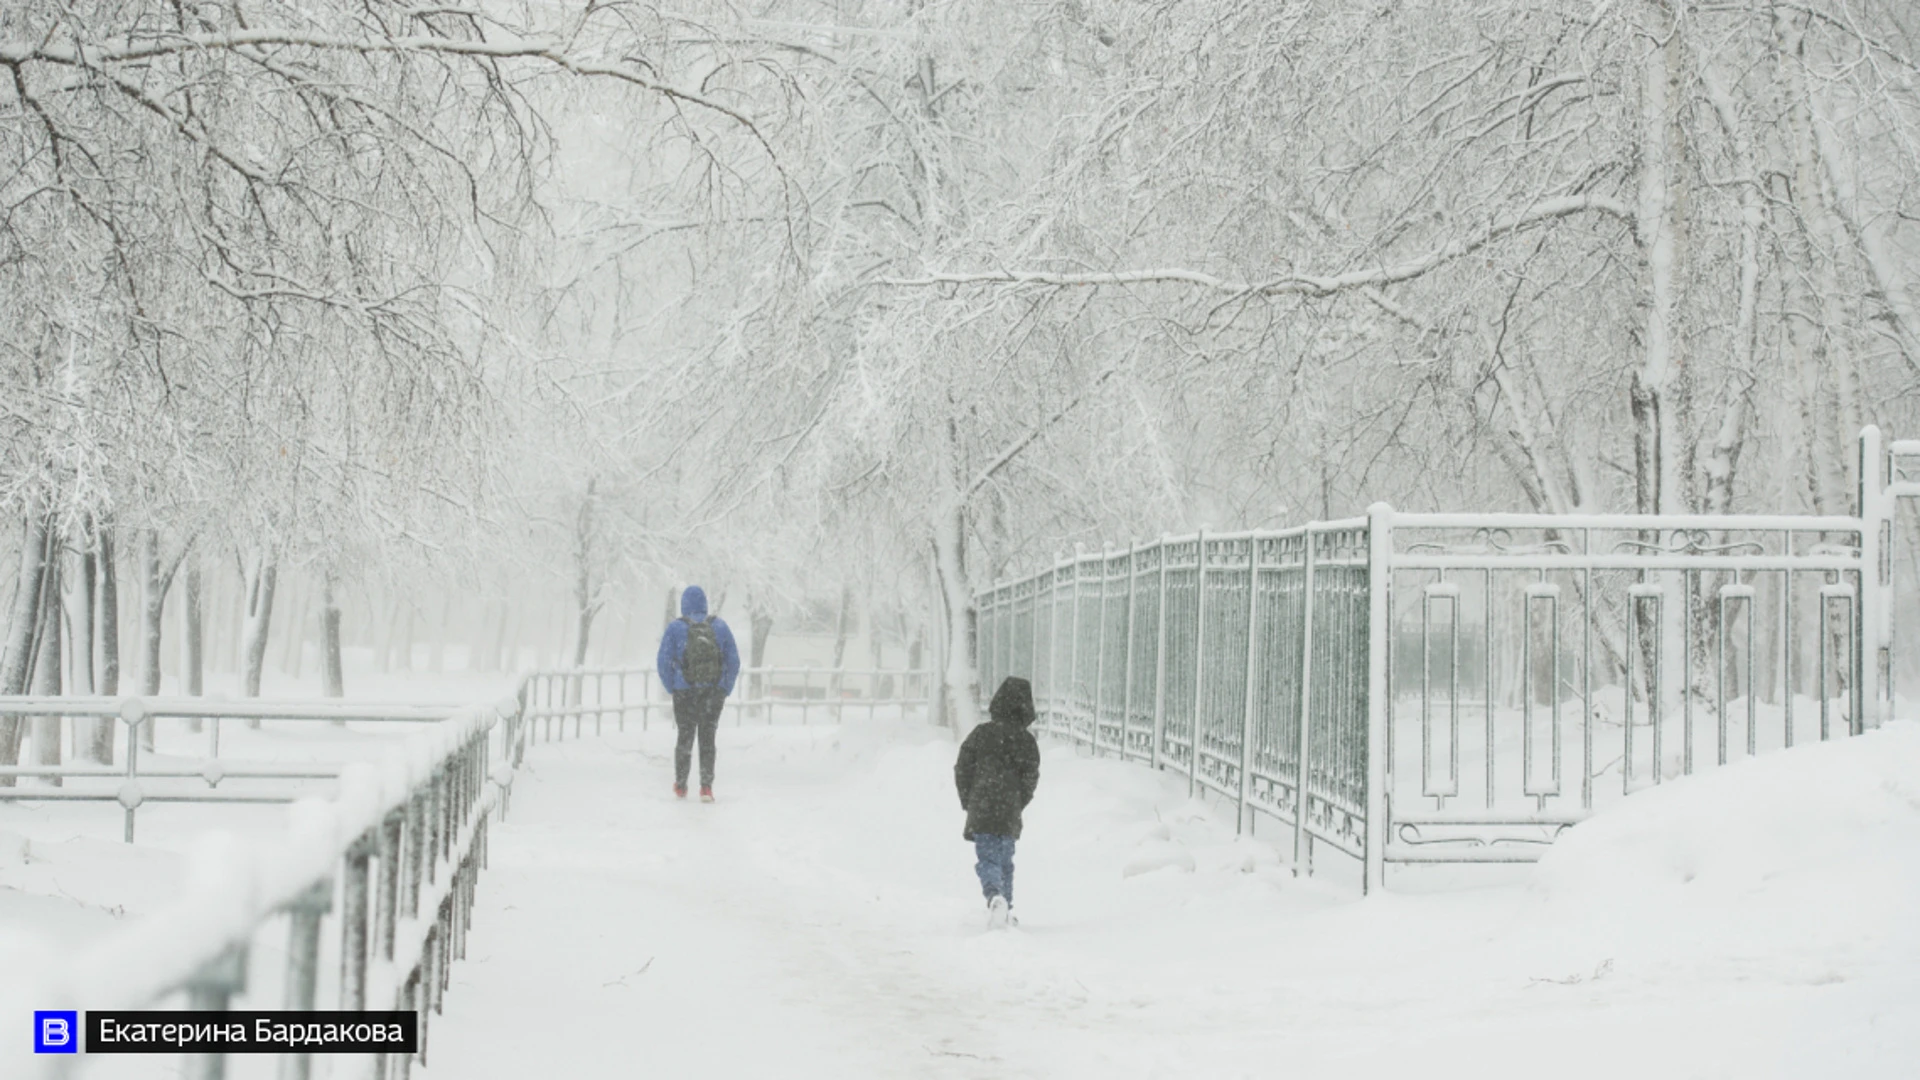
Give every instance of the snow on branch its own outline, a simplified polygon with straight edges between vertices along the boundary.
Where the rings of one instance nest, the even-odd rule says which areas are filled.
[[[1065,272],[1005,270],[937,272],[917,277],[881,279],[880,284],[898,287],[1007,284],[1052,287],[1095,287],[1109,285],[1160,284],[1186,285],[1236,296],[1299,294],[1321,296],[1357,289],[1369,289],[1414,279],[1503,238],[1548,221],[1589,212],[1605,214],[1631,224],[1634,214],[1621,202],[1600,195],[1583,194],[1544,200],[1525,213],[1496,225],[1476,236],[1450,243],[1423,256],[1396,264],[1332,275],[1289,273],[1262,281],[1236,281],[1199,271],[1180,268],[1142,270]]]
[[[265,47],[301,48],[335,52],[439,55],[484,60],[528,59],[544,62],[573,74],[613,79],[723,115],[752,132],[771,157],[774,152],[752,119],[737,109],[700,93],[672,86],[633,68],[584,59],[566,52],[556,41],[533,38],[510,38],[495,40],[464,40],[428,35],[397,37],[352,37],[279,28],[250,28],[217,33],[175,34],[136,42],[94,43],[72,46],[51,43],[0,43],[0,66],[16,68],[35,61],[80,69],[98,69],[108,65],[136,63],[183,54],[233,52]]]

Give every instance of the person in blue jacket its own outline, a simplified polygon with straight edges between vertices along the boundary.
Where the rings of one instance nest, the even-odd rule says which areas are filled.
[[[717,723],[726,698],[733,690],[741,665],[735,639],[726,623],[718,617],[709,617],[705,592],[699,586],[688,586],[681,595],[681,617],[668,624],[658,651],[656,665],[660,679],[672,697],[677,731],[674,795],[685,798],[694,742],[697,734],[700,753],[701,800],[712,802]]]

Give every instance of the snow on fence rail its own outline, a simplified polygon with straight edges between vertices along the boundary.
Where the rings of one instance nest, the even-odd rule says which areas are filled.
[[[1873,428],[1861,433],[1861,516],[1404,514],[1376,505],[1365,518],[1271,531],[1192,535],[1075,557],[979,596],[978,661],[986,694],[1007,674],[1033,679],[1042,728],[1094,750],[1186,773],[1190,786],[1235,800],[1244,826],[1264,812],[1291,825],[1295,864],[1311,869],[1315,840],[1362,860],[1365,888],[1383,885],[1386,864],[1533,861],[1560,832],[1608,801],[1645,786],[1795,742],[1856,733],[1889,717],[1894,693],[1895,609],[1902,598],[1892,553],[1916,548],[1898,513],[1901,498],[1920,498],[1920,442],[1882,445]]]
[[[209,837],[193,859],[189,885],[172,903],[43,970],[40,980],[16,987],[20,1009],[110,1009],[178,1005],[188,1008],[387,1009],[419,1012],[420,1060],[425,1061],[428,1015],[439,1010],[450,963],[463,956],[477,878],[484,865],[488,814],[504,807],[524,729],[516,697],[500,703],[452,710],[364,706],[339,707],[314,717],[315,707],[234,703],[219,707],[222,717],[436,721],[409,735],[380,764],[354,763],[341,768],[333,798],[294,801],[287,833],[256,849],[225,833]],[[139,723],[160,715],[209,716],[208,702],[132,698],[114,703],[131,736]],[[338,1059],[333,1075],[406,1076],[412,1056],[393,1054]],[[227,1075],[224,1055],[192,1055],[183,1075],[210,1080]],[[61,1055],[34,1059],[48,1078],[76,1076],[88,1058]],[[311,1075],[308,1054],[284,1054],[278,1075],[293,1080]],[[51,711],[47,700],[1,699],[9,710]],[[77,714],[72,699],[58,699],[62,715]],[[277,926],[287,934],[283,949],[271,940]],[[46,798],[49,789],[35,787],[21,797]]]

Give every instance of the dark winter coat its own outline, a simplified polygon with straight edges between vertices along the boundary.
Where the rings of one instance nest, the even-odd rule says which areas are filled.
[[[963,837],[972,841],[976,833],[1020,838],[1022,827],[1022,811],[1034,795],[1039,776],[1040,756],[1037,742],[1028,729],[1035,717],[1031,686],[1025,678],[1009,677],[1000,686],[989,705],[990,721],[977,727],[962,743],[955,765],[955,781],[961,803],[967,814]]]
[[[698,586],[688,586],[681,595],[682,619],[669,623],[658,650],[656,666],[660,678],[668,693],[676,693],[692,688],[681,673],[687,639],[688,619],[698,621],[707,617],[707,601],[704,591]],[[722,670],[719,687],[723,694],[732,693],[740,668],[740,657],[735,639],[726,623],[718,617],[709,619],[721,652]]]

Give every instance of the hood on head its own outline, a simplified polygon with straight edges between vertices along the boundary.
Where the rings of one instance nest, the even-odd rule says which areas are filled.
[[[1023,728],[1031,725],[1035,718],[1035,710],[1030,682],[1025,677],[1009,676],[1003,680],[990,702],[989,713],[993,720],[1012,723]]]
[[[682,617],[698,619],[706,617],[708,612],[706,595],[701,587],[689,584],[682,592],[680,601]]]

